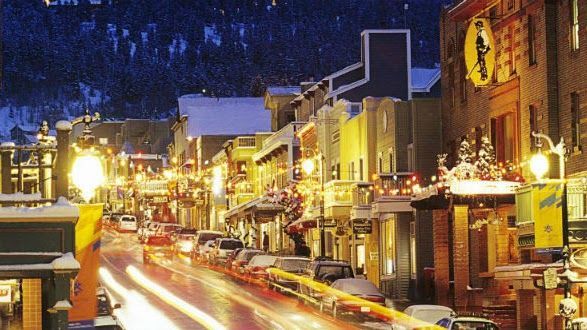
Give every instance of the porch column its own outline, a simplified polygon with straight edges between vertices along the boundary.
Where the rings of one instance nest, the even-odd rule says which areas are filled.
[[[454,304],[457,311],[466,309],[468,305],[468,292],[467,287],[469,284],[469,271],[469,232],[468,205],[455,205],[453,209],[454,218],[453,229],[453,242],[454,292]]]
[[[435,270],[434,275],[436,303],[440,305],[449,306],[449,283],[450,279],[449,266],[449,258],[450,254],[449,247],[448,214],[447,210],[441,209],[439,210],[433,210],[433,244],[435,253],[434,254],[434,266]]]
[[[2,186],[1,190],[3,194],[12,194],[13,190],[11,178],[12,162],[12,156],[13,152],[9,150],[3,150],[1,153],[1,162],[2,168],[1,170]]]
[[[60,121],[56,124],[57,134],[57,145],[56,174],[57,177],[56,182],[56,186],[55,197],[57,198],[61,196],[65,197],[69,197],[69,180],[68,175],[70,163],[69,154],[69,139],[72,126],[70,122],[66,121]]]

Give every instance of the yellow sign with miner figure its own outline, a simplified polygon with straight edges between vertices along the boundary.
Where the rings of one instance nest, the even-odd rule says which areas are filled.
[[[563,247],[562,209],[562,205],[563,185],[561,181],[552,181],[554,182],[541,183],[532,187],[532,213],[534,218],[535,248],[541,249],[556,248]]]
[[[465,60],[467,71],[466,79],[471,79],[475,86],[481,86],[490,84],[495,67],[495,44],[493,34],[490,28],[490,22],[486,19],[474,18],[470,24],[464,42]]]

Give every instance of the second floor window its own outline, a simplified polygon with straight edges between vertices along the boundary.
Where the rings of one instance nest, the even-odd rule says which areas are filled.
[[[580,104],[579,94],[575,92],[571,94],[571,117],[572,121],[571,125],[572,137],[572,144],[573,148],[580,147],[581,143],[581,130],[580,121],[581,117]]]
[[[571,48],[573,50],[579,50],[579,13],[578,0],[571,0],[570,7],[570,26]]]
[[[536,63],[536,44],[535,46],[536,38],[536,34],[535,17],[531,15],[528,15],[528,55],[529,65],[532,65]]]

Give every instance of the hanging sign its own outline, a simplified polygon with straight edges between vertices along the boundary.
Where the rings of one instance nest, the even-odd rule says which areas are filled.
[[[549,268],[542,272],[544,273],[543,274],[544,287],[546,290],[555,289],[556,289],[558,285],[558,277],[557,270],[554,268]]]
[[[353,221],[353,233],[356,234],[371,234],[372,232],[372,224],[370,220],[366,219],[356,219],[354,220]]]
[[[486,19],[474,18],[470,24],[466,34],[464,47],[467,72],[466,78],[471,80],[475,86],[481,86],[489,84],[495,68],[495,46],[493,34],[491,30],[489,21]]]
[[[9,285],[0,285],[0,303],[10,303],[12,302],[11,293],[11,286]]]
[[[540,249],[563,247],[562,212],[562,202],[563,186],[561,182],[549,182],[535,185],[532,188],[532,214],[534,218],[535,226],[535,248]]]

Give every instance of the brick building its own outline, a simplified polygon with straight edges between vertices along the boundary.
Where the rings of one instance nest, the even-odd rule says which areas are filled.
[[[528,181],[534,181],[527,162],[536,150],[531,131],[541,131],[557,142],[562,135],[570,150],[567,165],[571,249],[583,248],[584,190],[578,183],[586,169],[581,146],[584,140],[585,113],[581,98],[587,83],[580,68],[586,55],[581,50],[587,33],[583,22],[587,14],[587,6],[582,1],[514,0],[492,2],[488,1],[462,0],[443,11],[440,22],[442,101],[443,149],[448,155],[449,165],[454,165],[460,141],[466,139],[471,142],[473,151],[479,151],[483,137],[487,136],[494,147],[498,163],[504,163]],[[438,302],[462,309],[491,312],[501,308],[498,318],[503,328],[534,329],[557,329],[563,324],[555,309],[562,296],[562,290],[547,290],[535,286],[533,278],[562,257],[557,250],[545,253],[535,248],[534,219],[519,219],[520,212],[530,207],[526,202],[515,204],[513,192],[499,196],[486,191],[479,195],[453,198],[451,204],[434,210],[434,229],[436,296]],[[496,43],[489,54],[495,59],[495,69],[487,85],[477,88],[467,77],[476,69],[467,69],[465,61],[465,39],[468,27],[477,18],[487,18]],[[481,218],[487,219],[492,212],[499,221],[471,231],[471,225]],[[558,177],[557,157],[550,155],[550,177]],[[573,288],[574,298],[584,306],[584,298],[579,283]],[[586,316],[586,308],[580,307],[576,316]],[[492,200],[491,208],[481,201]]]

